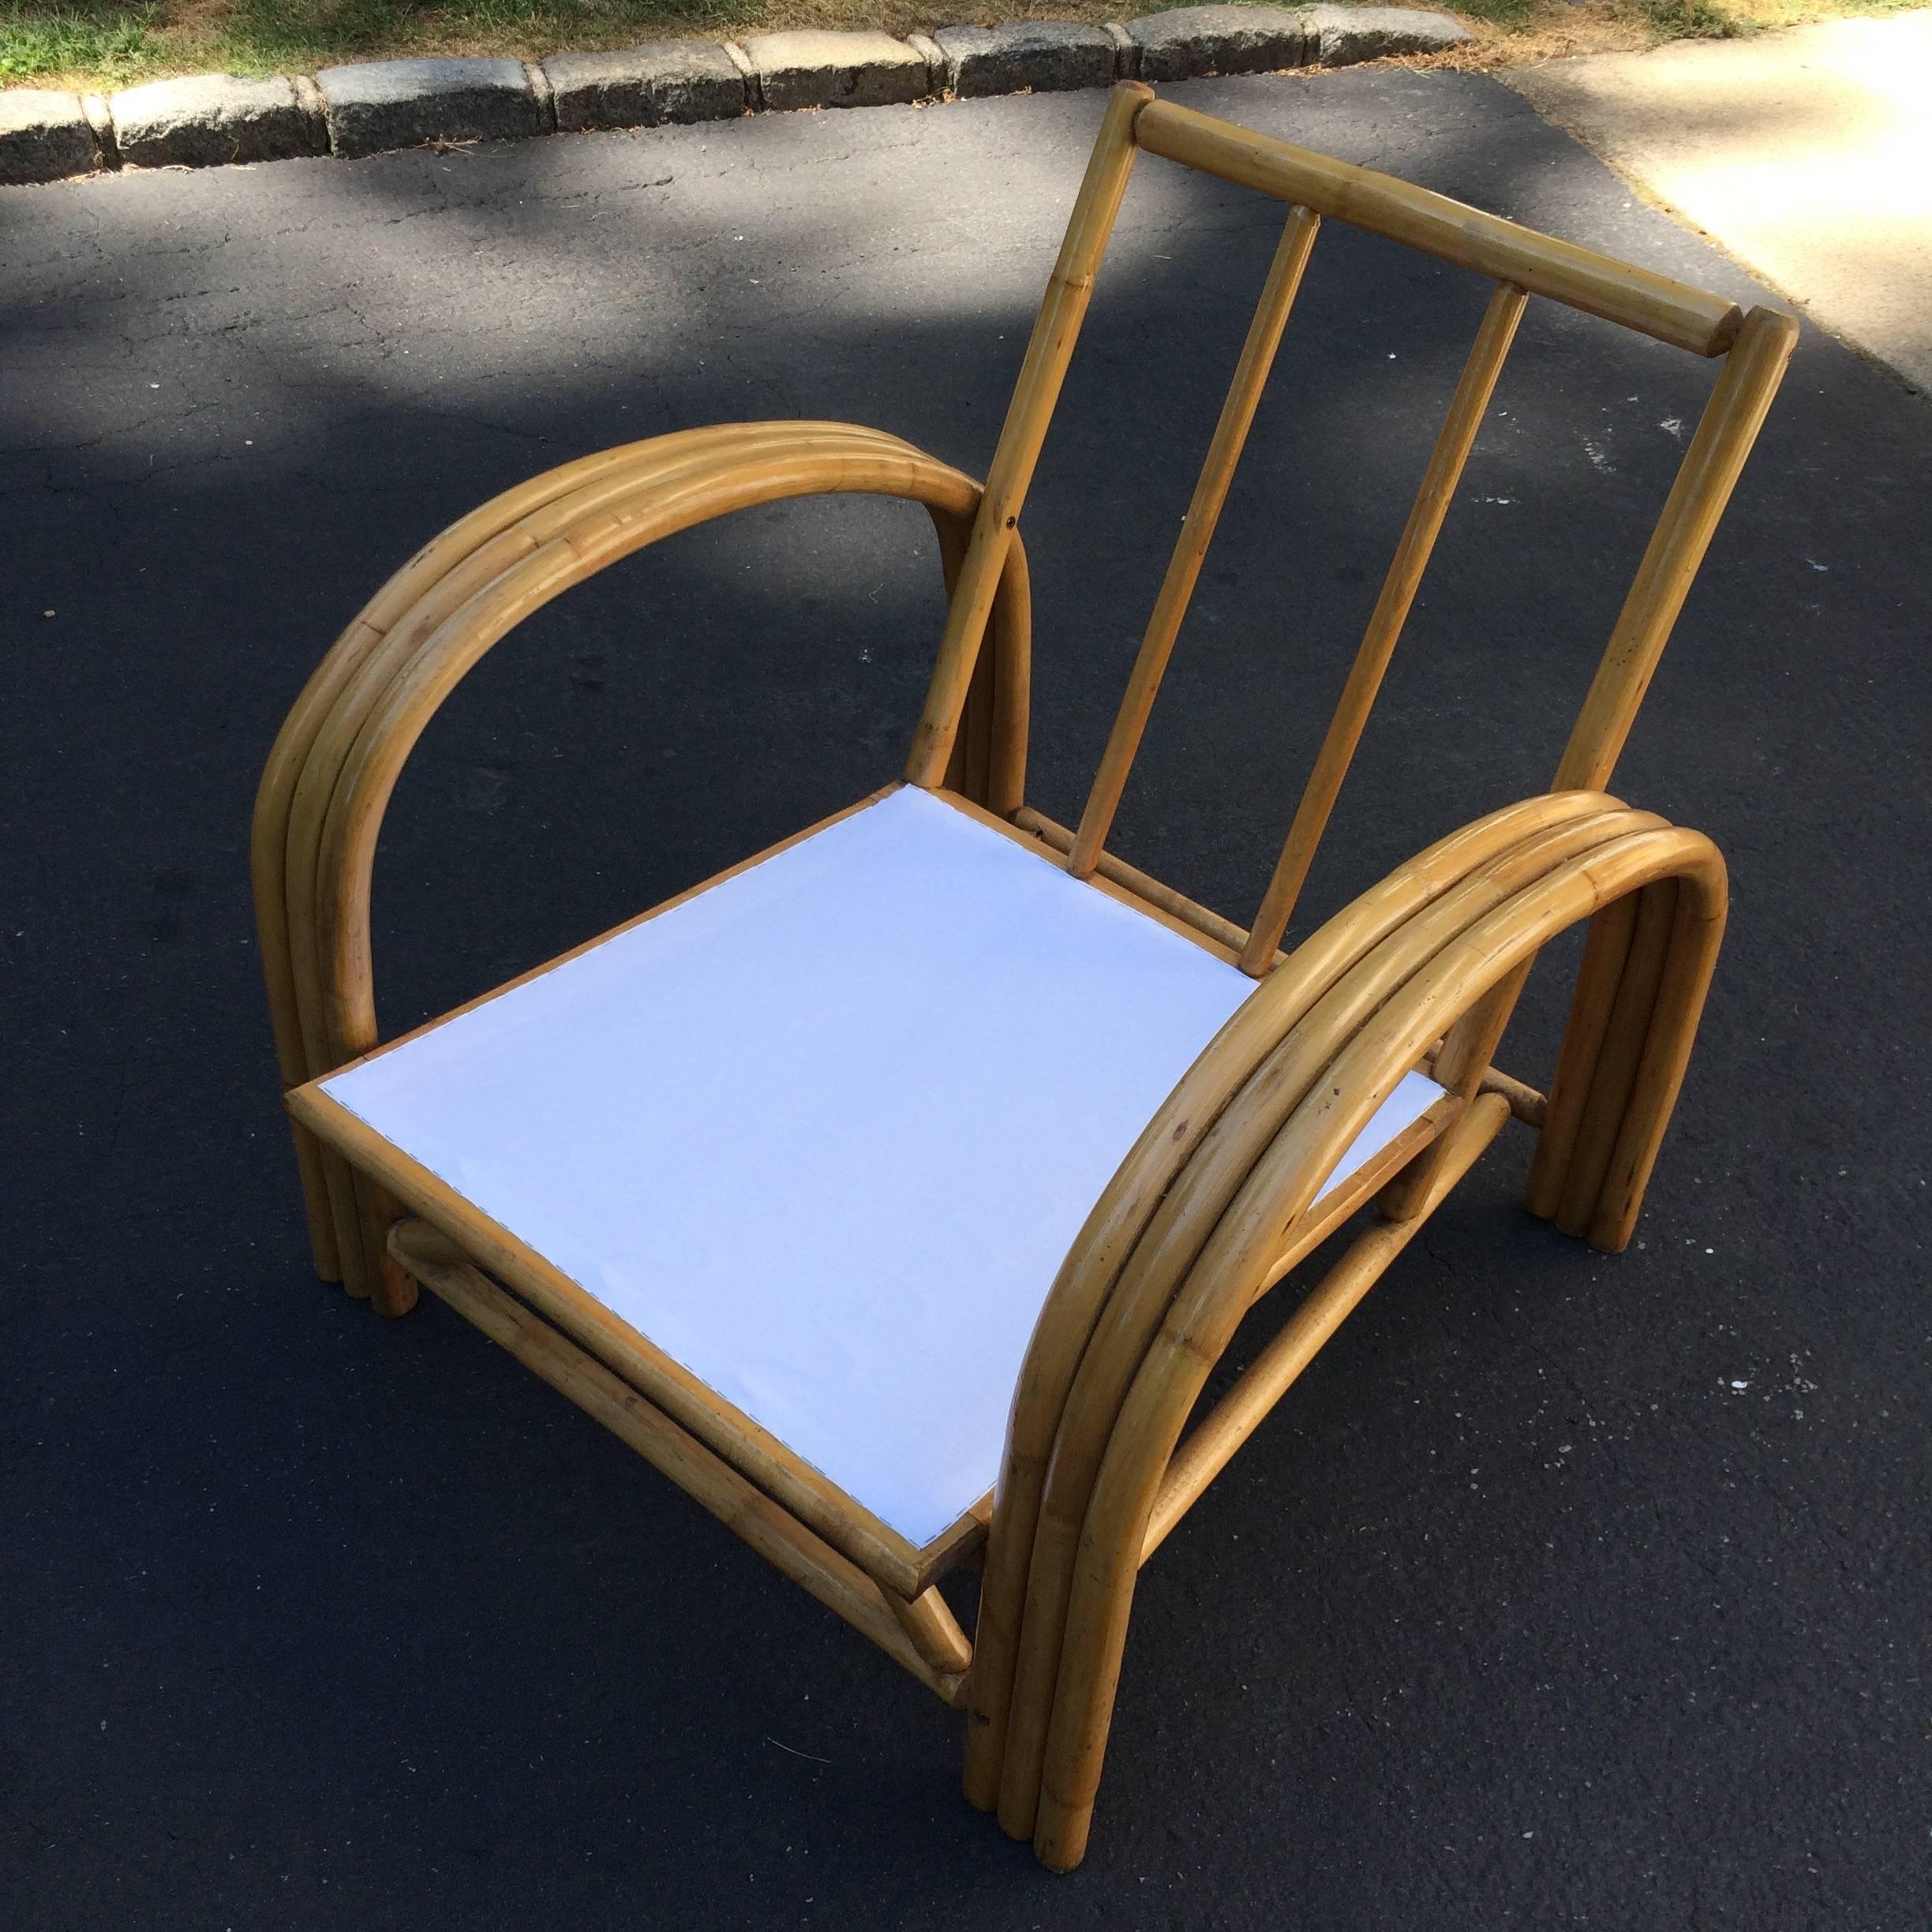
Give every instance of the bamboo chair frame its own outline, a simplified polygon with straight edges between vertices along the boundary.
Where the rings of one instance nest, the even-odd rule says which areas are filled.
[[[689,431],[587,456],[508,492],[455,525],[402,568],[350,625],[296,702],[268,762],[255,815],[252,863],[275,1039],[318,1271],[398,1316],[425,1285],[635,1448],[966,1717],[965,1793],[1058,1870],[1084,1855],[1138,1570],[1512,1115],[1538,1133],[1527,1205],[1608,1252],[1628,1242],[1686,1066],[1726,917],[1725,868],[1709,840],[1607,796],[1603,788],[1794,345],[1795,325],[1239,127],[1121,85],[1112,93],[984,486],[888,434],[835,423],[758,423]],[[1014,1394],[998,1488],[930,1544],[916,1548],[320,1090],[319,1080],[377,1049],[369,908],[377,834],[398,774],[430,717],[481,655],[551,597],[657,538],[745,506],[834,491],[888,495],[922,504],[934,520],[949,595],[946,627],[904,777],[1245,971],[1258,985],[1150,1121],[1091,1211],[1050,1289]],[[1257,915],[1245,929],[1110,855],[1106,837],[1322,220],[1349,223],[1489,276],[1496,285]],[[1278,950],[1529,298],[1561,302],[1722,363],[1720,374],[1559,762],[1551,791],[1495,811],[1429,846],[1284,955]],[[1018,516],[1131,169],[1143,150],[1287,202],[1287,221],[1080,823],[1062,826],[1025,804],[1030,605]],[[1490,1062],[1539,948],[1579,921],[1589,926],[1556,1072],[1547,1098]],[[1252,1304],[1371,1200],[1379,1211],[1214,1409],[1181,1440],[1207,1377]],[[1333,1165],[1398,1079],[1428,1066],[1445,1096],[1356,1174],[1323,1194]],[[969,1560],[985,1572],[970,1641],[936,1586]]]

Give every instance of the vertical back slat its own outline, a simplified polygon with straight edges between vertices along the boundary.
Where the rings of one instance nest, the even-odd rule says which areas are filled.
[[[1526,305],[1525,292],[1514,284],[1502,283],[1492,297],[1431,455],[1427,470],[1242,955],[1241,969],[1257,976],[1267,970],[1305,880],[1410,609]]]
[[[1291,210],[1255,312],[1166,571],[1155,601],[1129,681],[1076,832],[1068,870],[1077,878],[1091,877],[1098,863],[1263,391],[1320,225],[1320,217],[1299,205]]]
[[[942,784],[1013,531],[1090,299],[1095,276],[1106,249],[1137,150],[1133,137],[1134,118],[1153,97],[1151,88],[1122,82],[1114,88],[1015,388],[950,605],[935,668],[905,771],[908,782],[930,788]]]

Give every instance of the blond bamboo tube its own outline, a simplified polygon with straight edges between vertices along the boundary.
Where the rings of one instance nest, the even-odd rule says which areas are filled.
[[[1521,287],[1505,283],[1494,291],[1456,387],[1418,491],[1252,927],[1241,964],[1254,975],[1264,971],[1286,927],[1404,626],[1523,313],[1526,298]]]
[[[1220,1209],[1237,1197],[1256,1163],[1357,1028],[1372,1030],[1383,1005],[1477,919],[1507,904],[1545,874],[1616,836],[1664,826],[1655,817],[1621,809],[1577,816],[1535,833],[1481,867],[1357,959],[1262,1059],[1190,1157],[1185,1188],[1174,1188],[1148,1219],[1071,1381],[1037,1511],[1001,1784],[1000,1822],[1015,1837],[1029,1834],[1079,1541],[1093,1481],[1133,1378],[1178,1287],[1196,1264]]]
[[[740,456],[753,447],[806,444],[909,452],[897,440],[836,425],[735,425],[680,433],[566,466],[486,505],[419,553],[370,604],[316,673],[284,725],[260,787],[251,849],[263,955],[284,1080],[309,1077],[333,1065],[320,995],[321,971],[316,954],[314,868],[321,816],[369,706],[424,635],[477,587],[582,509],[714,461],[720,450]],[[318,1266],[363,1297],[377,1294],[384,1263],[350,1175],[326,1151],[313,1161],[304,1158],[313,1144],[296,1129]],[[318,1216],[328,1239],[316,1241]],[[319,1178],[320,1199],[307,1191]]]
[[[376,706],[430,638],[475,597],[597,512],[614,512],[752,463],[762,456],[854,453],[887,462],[917,456],[908,446],[873,432],[837,425],[728,425],[637,446],[626,463],[607,466],[586,484],[544,500],[525,516],[459,557],[436,579],[419,582],[415,597],[394,612],[389,629],[339,689],[326,715],[316,721],[309,751],[294,781],[286,809],[285,895],[295,992],[312,1074],[332,1065],[315,979],[316,874],[320,826],[354,747]],[[969,487],[951,507],[964,512],[973,500]]]
[[[1553,786],[1599,788],[1608,780],[1694,577],[1784,375],[1796,340],[1797,324],[1788,314],[1757,307],[1747,317],[1717,380],[1646,551],[1559,766]]]
[[[784,1511],[601,1364],[544,1323],[469,1262],[460,1248],[424,1222],[405,1220],[392,1230],[389,1242],[399,1264],[524,1365],[626,1443],[750,1545],[950,1704],[960,1701],[957,1672],[936,1667],[915,1646],[875,1582]]]
[[[650,444],[640,442],[578,459],[502,494],[446,530],[397,571],[345,630],[299,695],[276,738],[258,788],[251,836],[251,863],[260,952],[284,1089],[325,1070],[309,1061],[298,1010],[287,926],[286,871],[290,816],[294,789],[313,752],[317,732],[366,660],[410,606],[472,552],[550,501],[631,464]],[[335,1239],[320,1153],[305,1132],[296,1128],[294,1136],[315,1260],[324,1279],[339,1279]],[[695,430],[653,442],[687,447],[715,432]]]
[[[1540,1129],[1544,1124],[1548,1103],[1547,1096],[1537,1088],[1492,1066],[1485,1071],[1478,1086],[1478,1091],[1499,1093],[1509,1102],[1513,1118],[1523,1123]],[[1436,1050],[1424,1054],[1421,1067],[1432,1076]]]
[[[1477,1093],[1534,963],[1526,963],[1493,988],[1451,1028],[1433,1063],[1432,1076],[1455,1097],[1468,1102]],[[1383,1217],[1391,1221],[1403,1221],[1421,1211],[1423,1201],[1432,1197],[1437,1167],[1449,1157],[1446,1148],[1439,1146],[1400,1174],[1384,1192],[1377,1205]]]
[[[474,591],[589,508],[642,491],[647,492],[719,459],[743,459],[758,448],[859,447],[885,454],[917,455],[899,440],[837,424],[751,425],[682,432],[562,469],[498,500],[522,506],[527,513],[500,530],[490,506],[462,522],[399,574],[331,657],[290,717],[264,777],[258,811],[255,851],[265,934],[282,942],[264,949],[272,957],[288,950],[290,934],[268,933],[281,920],[285,897],[299,916],[309,895],[286,889],[285,871],[293,818],[301,799],[331,788],[367,710],[421,639]],[[485,539],[465,550],[450,540],[466,530]],[[367,627],[371,616],[380,616],[389,627],[380,634]],[[440,557],[446,567],[432,576],[425,559]],[[970,492],[953,514],[970,510]],[[571,489],[546,487],[567,479]]]
[[[1167,1466],[1144,1537],[1140,1560],[1144,1564],[1270,1412],[1502,1128],[1511,1110],[1500,1095],[1481,1096],[1436,1144],[1442,1157],[1411,1217],[1372,1226],[1354,1242],[1210,1413],[1183,1442]]]
[[[287,1103],[317,1134],[350,1154],[358,1166],[504,1282],[534,1309],[882,1586],[909,1601],[930,1586],[953,1546],[915,1548],[616,1316],[575,1282],[474,1208],[448,1184],[414,1162],[313,1084],[293,1091]]]
[[[910,1604],[889,1594],[882,1598],[888,1609],[923,1661],[935,1672],[959,1677],[971,1666],[972,1649],[952,1612],[935,1587],[929,1589]]]
[[[995,598],[989,634],[992,649],[982,652],[968,692],[965,718],[948,766],[944,788],[981,803],[1002,818],[1011,818],[1024,800],[1029,726],[1031,661],[1030,581],[1024,545],[1016,530]],[[970,521],[930,507],[940,546],[949,601],[956,583],[970,530]]]
[[[1136,140],[1147,151],[1312,210],[1707,357],[1723,354],[1737,335],[1742,318],[1735,305],[1717,296],[1515,224],[1385,174],[1355,167],[1162,100],[1148,107],[1135,125]]]
[[[332,1066],[369,1049],[376,1038],[367,928],[375,837],[397,774],[429,717],[475,661],[507,632],[553,596],[622,556],[695,522],[752,504],[838,490],[897,496],[953,508],[970,504],[977,492],[970,479],[917,454],[818,445],[782,456],[761,445],[740,462],[728,455],[646,495],[594,509],[474,593],[421,644],[362,719],[328,799],[315,852],[316,933],[312,956],[328,982],[317,988],[325,1063]]]
[[[1467,1111],[1464,1102],[1447,1096],[1435,1103],[1346,1181],[1325,1192],[1295,1226],[1288,1245],[1270,1267],[1256,1296],[1257,1301],[1334,1233],[1383,1186],[1420,1155],[1447,1138],[1448,1129]]]
[[[1485,1072],[1478,1087],[1479,1092],[1498,1094],[1508,1103],[1513,1118],[1526,1125],[1540,1129],[1544,1121],[1547,1103],[1546,1096],[1533,1087],[1492,1066]]]
[[[1051,1291],[1024,1361],[1013,1405],[976,1626],[973,1717],[967,1742],[965,1788],[970,1801],[991,1810],[1001,1792],[1020,1637],[1046,1472],[1064,1407],[1083,1354],[1149,1218],[1225,1106],[1278,1042],[1353,960],[1467,874],[1537,830],[1606,808],[1615,801],[1575,794],[1523,801],[1447,836],[1337,915],[1263,983],[1204,1051],[1152,1120],[1097,1202]]]
[[[1676,889],[1667,880],[1640,893],[1630,948],[1610,1011],[1563,1182],[1555,1222],[1560,1232],[1575,1237],[1584,1235],[1594,1215],[1649,1031],[1668,953],[1676,936]]]
[[[1269,375],[1317,233],[1320,219],[1303,208],[1290,210],[1253,316],[1094,783],[1091,788],[1072,850],[1069,871],[1076,878],[1090,877],[1099,860],[1132,766]]]
[[[1170,915],[1210,939],[1231,959],[1246,943],[1246,929],[1191,900],[1162,882],[1103,851],[1099,856],[1092,875],[1119,886],[1147,904]],[[1063,857],[1071,858],[1075,833],[1032,807],[1023,807],[1011,815],[1013,824],[1032,833]],[[1272,963],[1278,964],[1285,956],[1277,953]]]
[[[1620,1252],[1631,1239],[1662,1139],[1675,1108],[1724,930],[1725,912],[1695,904],[1688,893],[1679,893],[1674,915],[1674,928],[1653,1012],[1650,1028],[1608,1166],[1584,1235],[1592,1246],[1609,1253]]]
[[[1182,1077],[1102,1193],[1055,1280],[1024,1362],[1013,1402],[975,1628],[972,1720],[968,1732],[964,1783],[968,1800],[989,1810],[998,1802],[1020,1634],[1043,1481],[1069,1391],[1091,1337],[1148,1220],[1228,1103],[1282,1036],[1361,954],[1473,871],[1538,831],[1616,806],[1602,795],[1568,793],[1522,800],[1445,836],[1337,914],[1260,984]]]
[[[1186,1416],[1279,1242],[1281,1230],[1305,1209],[1320,1172],[1438,1031],[1559,931],[1620,894],[1673,875],[1704,911],[1722,903],[1722,863],[1700,834],[1669,829],[1621,836],[1544,876],[1513,900],[1477,919],[1459,940],[1445,949],[1348,1045],[1248,1178],[1235,1202],[1215,1216],[1213,1230],[1138,1372],[1129,1402],[1116,1420],[1084,1526],[1037,1803],[1034,1844],[1043,1862],[1060,1869],[1077,1862],[1085,1847],[1140,1555],[1157,1488]]]
[[[384,593],[350,623],[298,695],[271,749],[257,792],[251,838],[251,863],[261,956],[280,1070],[285,1090],[319,1071],[308,1064],[295,1001],[283,895],[290,798],[321,721],[385,630],[396,587],[441,571],[449,556],[466,551],[522,511],[499,499],[453,526],[396,574]],[[319,1150],[311,1137],[297,1128],[294,1138],[313,1254],[318,1271],[326,1280],[340,1279],[335,1239]],[[622,452],[612,451],[571,469],[621,461]],[[563,472],[553,472],[540,484],[561,489]]]
[[[1634,898],[1624,898],[1607,905],[1590,923],[1573,992],[1556,1072],[1526,1191],[1526,1207],[1540,1219],[1552,1219],[1555,1215],[1610,1013],[1634,931],[1638,904]]]
[[[908,781],[930,789],[942,784],[1007,552],[1135,158],[1133,118],[1152,98],[1151,88],[1125,81],[1114,88],[1027,349],[979,507],[905,773]]]
[[[1017,529],[1008,549],[994,605],[992,620],[994,646],[998,668],[993,689],[994,706],[987,787],[982,802],[996,815],[1009,820],[1022,807],[1024,799],[1031,718],[1031,576],[1024,544]]]

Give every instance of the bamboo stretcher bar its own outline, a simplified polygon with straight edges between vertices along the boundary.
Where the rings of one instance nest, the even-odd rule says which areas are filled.
[[[1095,867],[1099,875],[1151,904],[1189,924],[1231,952],[1240,951],[1249,937],[1235,923],[1186,897],[1159,880],[1103,851]],[[1541,1090],[1492,1066],[1485,1069],[1477,1091],[1503,1096],[1516,1120],[1540,1129],[1544,1124],[1548,1099]],[[1026,806],[1013,814],[1012,823],[1038,836],[1043,842],[1063,855],[1070,852],[1074,836],[1071,829],[1033,807]],[[1440,1042],[1423,1057],[1421,1069],[1432,1072]],[[1290,956],[1277,949],[1269,962],[1271,968],[1283,963]]]
[[[1256,916],[1241,964],[1244,970],[1258,975],[1282,938],[1356,751],[1521,319],[1527,299],[1520,286],[1505,283],[1495,291],[1477,332],[1356,656]]]
[[[924,1548],[914,1546],[616,1316],[560,1271],[471,1206],[444,1180],[421,1167],[312,1083],[289,1096],[288,1107],[407,1207],[477,1260],[576,1346],[602,1361],[674,1423],[751,1481],[861,1571],[911,1601],[955,1563],[962,1544],[979,1540],[979,1526],[970,1516]]]
[[[1256,307],[1129,680],[1080,820],[1068,871],[1083,880],[1092,874],[1099,858],[1264,390],[1320,227],[1320,218],[1299,206],[1290,212]]]
[[[1143,1539],[1140,1560],[1144,1564],[1377,1281],[1510,1117],[1507,1101],[1494,1095],[1484,1096],[1457,1122],[1440,1143],[1443,1159],[1426,1198],[1412,1219],[1379,1224],[1361,1236],[1172,1457],[1160,1487]]]
[[[493,1341],[632,1447],[764,1557],[867,1637],[950,1705],[963,1703],[964,1680],[959,1671],[939,1668],[922,1655],[878,1585],[601,1364],[535,1316],[467,1260],[459,1247],[425,1222],[405,1219],[391,1228],[388,1244],[399,1264]]]
[[[921,1596],[908,1603],[882,1592],[883,1601],[919,1656],[934,1673],[958,1678],[970,1668],[972,1648],[956,1618],[935,1587],[929,1587]]]
[[[1098,875],[1196,930],[1231,956],[1239,953],[1248,940],[1247,930],[1111,854],[1101,852],[1094,869]],[[1073,830],[1032,807],[1026,807],[1013,814],[1013,824],[1032,833],[1063,858],[1071,854],[1076,836]],[[1286,956],[1276,953],[1269,962],[1276,964]]]
[[[1158,99],[1141,110],[1134,124],[1134,138],[1144,150],[1309,208],[1706,357],[1724,354],[1737,335],[1744,318],[1735,305],[1694,287],[1544,234],[1382,174],[1344,163]]]
[[[1540,1129],[1544,1125],[1548,1104],[1546,1095],[1537,1088],[1492,1066],[1485,1070],[1477,1091],[1498,1094],[1508,1102],[1514,1118],[1522,1123]],[[1440,1042],[1424,1055],[1421,1067],[1434,1077],[1434,1064],[1443,1044]]]

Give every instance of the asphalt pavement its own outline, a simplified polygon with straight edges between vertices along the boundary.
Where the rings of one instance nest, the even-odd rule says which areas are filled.
[[[1624,795],[1713,834],[1733,863],[1735,919],[1690,1080],[1635,1245],[1608,1261],[1522,1213],[1528,1136],[1507,1136],[1145,1573],[1089,1862],[1054,1880],[958,1797],[958,1720],[688,1501],[436,1303],[389,1325],[311,1275],[252,941],[245,848],[253,784],[282,713],[339,626],[389,570],[453,517],[525,475],[609,443],[712,421],[805,414],[871,421],[983,470],[1103,99],[1088,93],[99,181],[0,193],[0,647],[8,1109],[0,1404],[0,1923],[11,1928],[736,1926],[1915,1928],[1932,1893],[1926,1719],[1926,706],[1932,409],[1810,328],[1617,777]],[[916,511],[866,503],[781,507],[680,537],[577,590],[492,655],[437,719],[399,788],[377,872],[377,996],[392,1032],[485,988],[860,795],[897,769],[938,630],[937,560]],[[1257,899],[1487,288],[1329,225],[1119,825],[1123,854],[1237,918]],[[1543,786],[1712,375],[1708,365],[1533,304],[1309,895],[1316,917],[1451,826]],[[1279,208],[1148,159],[1139,170],[1025,520],[1036,581],[1035,802],[1064,820],[1077,807],[1280,223]],[[1189,84],[1172,94],[1751,300],[1742,270],[1672,223],[1496,81],[1400,71]],[[1546,1079],[1564,994],[1553,968],[1534,987],[1503,1061]]]

